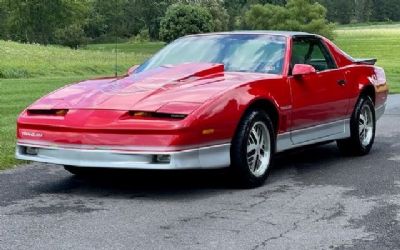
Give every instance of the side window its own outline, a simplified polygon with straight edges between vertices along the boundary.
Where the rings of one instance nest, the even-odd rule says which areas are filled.
[[[294,39],[293,43],[291,63],[291,68],[293,68],[295,64],[307,64],[312,66],[318,71],[322,71],[337,68],[330,54],[323,44],[322,44],[320,40],[315,38],[297,38],[299,39]]]

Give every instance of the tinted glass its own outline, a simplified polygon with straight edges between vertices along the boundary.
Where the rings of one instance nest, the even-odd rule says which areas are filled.
[[[225,71],[238,72],[252,72],[278,74],[282,73],[284,57],[286,46],[286,38],[281,36],[259,35],[251,35],[237,34],[235,35],[215,35],[193,36],[179,39],[167,46],[137,69],[136,72],[142,72],[165,65],[174,65],[191,62],[214,63],[220,63],[225,65]]]
[[[291,63],[292,68],[296,64],[307,64],[312,66],[318,71],[322,71],[335,68],[333,61],[329,53],[320,41],[316,39],[296,39],[293,43]]]

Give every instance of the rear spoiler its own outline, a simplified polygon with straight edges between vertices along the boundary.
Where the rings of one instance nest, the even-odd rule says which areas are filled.
[[[369,59],[353,59],[353,63],[355,64],[362,65],[375,65],[377,61],[377,59],[373,58]]]

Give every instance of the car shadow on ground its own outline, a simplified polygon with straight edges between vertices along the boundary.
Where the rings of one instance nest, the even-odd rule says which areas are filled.
[[[77,194],[93,196],[109,196],[134,197],[170,197],[174,199],[187,197],[189,195],[212,195],[216,193],[227,192],[234,192],[243,188],[232,182],[227,169],[223,170],[158,171],[116,170],[98,170],[91,172],[86,176],[74,176],[65,171],[57,171],[57,173],[61,172],[62,178],[57,180],[55,179],[49,182],[40,184],[38,192],[49,193],[62,193]],[[264,187],[268,189],[268,184],[274,183],[286,180],[291,177],[287,174],[295,169],[297,173],[318,171],[329,166],[343,160],[334,145],[329,145],[315,146],[292,151],[277,155],[274,161],[269,178]]]

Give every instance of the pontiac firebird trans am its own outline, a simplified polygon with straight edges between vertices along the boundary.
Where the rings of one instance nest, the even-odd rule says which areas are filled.
[[[24,110],[18,119],[16,155],[18,159],[58,164],[74,174],[87,174],[88,168],[147,169],[167,170],[228,168],[239,183],[249,187],[261,186],[268,174],[274,154],[302,146],[325,142],[336,141],[340,151],[347,155],[364,155],[369,153],[374,142],[376,122],[384,113],[388,91],[384,69],[374,66],[376,59],[353,59],[324,37],[300,32],[254,31],[204,34],[186,36],[171,43],[142,65],[132,67],[124,77],[90,80],[67,86],[45,96]]]

